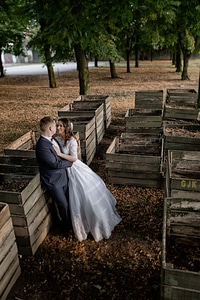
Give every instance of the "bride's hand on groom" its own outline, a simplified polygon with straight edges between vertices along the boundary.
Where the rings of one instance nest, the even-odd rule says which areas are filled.
[[[53,145],[53,148],[59,157],[60,153],[61,155],[61,152],[59,148],[57,146]]]

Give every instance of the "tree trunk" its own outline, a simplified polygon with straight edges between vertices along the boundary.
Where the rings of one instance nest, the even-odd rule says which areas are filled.
[[[197,107],[200,108],[200,69],[199,71],[199,78],[198,91],[198,96],[197,103]]]
[[[139,48],[137,44],[135,46],[135,67],[138,68],[139,66]]]
[[[98,67],[98,59],[99,58],[95,57],[94,66],[97,67]]]
[[[176,68],[176,72],[181,72],[182,70],[182,60],[181,49],[179,45],[177,45],[176,58],[176,62],[175,64]]]
[[[174,51],[172,54],[172,65],[174,65],[175,67],[176,63],[176,53]]]
[[[187,51],[182,51],[183,53],[183,68],[182,75],[181,79],[184,80],[189,80],[188,71],[188,67],[189,59],[191,54],[186,50]]]
[[[153,50],[151,48],[151,61],[153,61]]]
[[[126,54],[127,68],[127,73],[131,73],[130,68],[130,51],[131,50],[127,49]]]
[[[130,56],[132,48],[132,39],[126,38],[126,59],[127,69],[127,73],[130,73],[131,72],[130,67]]]
[[[4,77],[5,76],[4,71],[2,60],[2,51],[0,48],[0,77]]]
[[[90,79],[89,74],[88,61],[85,54],[84,50],[82,49],[80,44],[76,44],[74,47],[77,64],[78,75],[79,79],[79,94],[81,95],[85,95],[89,94],[90,90]]]
[[[135,42],[135,67],[138,68],[139,66],[139,37],[138,33],[136,33]]]
[[[115,64],[115,63],[110,60],[109,59],[110,68],[111,78],[118,78],[116,71]]]
[[[56,83],[55,74],[53,68],[53,66],[51,60],[51,56],[50,49],[49,45],[45,45],[44,48],[45,57],[48,74],[49,82],[49,87],[52,88],[56,88]]]

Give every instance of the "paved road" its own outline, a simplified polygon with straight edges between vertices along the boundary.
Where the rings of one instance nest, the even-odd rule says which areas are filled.
[[[4,65],[4,70],[5,68],[6,75],[40,75],[40,74],[44,75],[48,74],[47,71],[47,67],[43,64],[26,64],[24,65],[19,65],[21,66],[15,65]],[[65,72],[68,71],[72,70],[76,70],[76,63],[72,62],[69,62],[64,64],[62,63],[55,63],[54,65],[54,69],[55,73]],[[89,67],[93,67],[94,66],[94,62],[90,62],[89,65]],[[105,64],[105,62],[98,62],[99,67],[100,66]]]

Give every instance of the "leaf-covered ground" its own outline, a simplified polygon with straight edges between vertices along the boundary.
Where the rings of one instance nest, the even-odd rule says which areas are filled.
[[[198,61],[191,61],[189,71],[191,81],[181,81],[181,75],[176,73],[170,61],[158,61],[152,62],[146,61],[141,63],[139,68],[132,67],[131,73],[126,73],[126,69],[121,65],[117,66],[118,79],[110,79],[109,69],[105,67],[94,68],[90,69],[91,83],[91,94],[109,95],[111,99],[112,122],[98,148],[94,159],[90,167],[101,176],[117,200],[117,209],[122,218],[122,222],[115,228],[110,239],[96,243],[91,237],[81,243],[76,240],[72,232],[68,239],[64,238],[55,225],[34,256],[20,258],[22,273],[7,300],[41,300],[49,300],[53,299],[64,300],[91,300],[101,299],[118,300],[152,300],[159,299],[161,260],[163,197],[163,191],[158,189],[111,185],[107,181],[105,166],[105,152],[114,137],[124,131],[124,117],[127,109],[134,108],[134,91],[139,90],[161,89],[174,88],[198,89]],[[58,87],[54,89],[48,89],[48,76],[10,76],[0,79],[0,99],[1,103],[0,118],[1,123],[0,134],[0,151],[12,141],[24,133],[32,129],[38,129],[38,123],[40,118],[48,114],[56,116],[58,109],[78,98],[79,92],[78,80],[76,70],[65,73],[56,74]]]

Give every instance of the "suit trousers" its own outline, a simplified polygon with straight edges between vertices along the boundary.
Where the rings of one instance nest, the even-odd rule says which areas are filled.
[[[57,188],[55,186],[53,190],[52,188],[50,191],[52,197],[55,202],[59,212],[60,218],[61,216],[62,228],[63,226],[62,230],[64,233],[68,231],[70,227],[71,221],[69,209],[68,192],[68,187],[67,185],[65,186]]]

